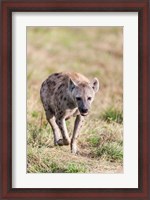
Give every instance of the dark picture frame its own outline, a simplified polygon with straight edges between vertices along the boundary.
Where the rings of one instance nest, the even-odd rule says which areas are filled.
[[[0,195],[1,199],[21,199],[25,198],[30,199],[47,199],[45,198],[54,199],[116,199],[141,199],[146,200],[150,199],[150,154],[149,156],[150,148],[150,141],[148,140],[150,137],[149,128],[150,120],[148,102],[150,93],[149,73],[150,54],[149,50],[150,42],[149,43],[150,28],[149,19],[150,15],[149,0],[77,0],[73,1],[61,0],[53,1],[55,0],[1,0],[1,28],[0,35],[1,41],[0,56],[1,60],[0,61],[0,95],[0,132],[1,136],[0,143],[0,184],[1,182],[0,191]],[[139,47],[138,56],[138,161],[138,189],[130,188],[119,188],[115,189],[107,188],[103,189],[99,188],[95,189],[89,188],[88,189],[82,188],[63,189],[59,188],[39,188],[41,189],[35,188],[12,188],[12,12],[55,12],[61,12],[138,12],[138,49]]]

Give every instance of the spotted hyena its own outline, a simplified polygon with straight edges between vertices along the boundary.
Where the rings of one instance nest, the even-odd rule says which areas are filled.
[[[84,119],[84,117],[88,115],[91,104],[94,99],[95,94],[99,88],[99,82],[97,78],[94,78],[91,82],[84,76],[78,73],[54,73],[47,78],[42,84],[40,92],[41,99],[46,115],[47,120],[50,124],[53,131],[54,139],[54,145],[67,145],[71,144],[71,152],[76,154],[78,149],[77,148],[76,140],[77,138]],[[72,116],[76,116],[73,133],[72,138],[69,137],[66,125],[65,120],[69,119]]]

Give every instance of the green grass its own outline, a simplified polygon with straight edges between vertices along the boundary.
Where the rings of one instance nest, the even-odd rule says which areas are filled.
[[[70,163],[70,165],[69,163],[65,172],[68,173],[82,173],[86,172],[86,168],[83,166],[79,164],[74,163]]]
[[[39,113],[37,111],[33,111],[32,113],[32,117],[37,118]]]
[[[107,108],[102,114],[102,119],[108,122],[110,122],[114,121],[118,123],[122,123],[123,121],[123,112],[115,108],[111,107],[109,108]]]
[[[91,145],[93,147],[97,147],[100,143],[100,137],[99,137],[95,135],[96,136],[93,136],[87,139],[89,140],[87,140]]]
[[[122,27],[73,27],[55,27],[51,28],[47,27],[28,27],[27,30],[27,172],[30,173],[123,173],[123,85],[123,31]],[[83,74],[90,79],[97,77],[100,82],[100,90],[96,95],[89,115],[87,116],[78,139],[78,145],[79,151],[78,155],[72,155],[69,146],[54,146],[53,141],[53,136],[51,128],[46,119],[40,98],[40,88],[43,81],[52,73],[61,71],[75,71]],[[72,135],[74,119],[76,118],[72,118],[66,122],[70,137]]]
[[[39,163],[37,164],[39,165],[34,165],[30,166],[30,171],[28,172],[39,172],[40,170],[40,173],[47,173],[45,172],[52,173],[84,173],[86,172],[86,168],[82,165],[84,164],[74,163],[69,163],[66,165],[54,162],[52,162],[49,160],[44,159]],[[29,158],[35,161],[33,162],[37,162],[38,159],[34,158],[35,157],[31,157]]]
[[[105,158],[106,159],[112,162],[120,161],[121,163],[123,160],[123,150],[122,146],[117,143],[107,143],[103,145],[97,149],[96,148],[95,154],[96,156]]]

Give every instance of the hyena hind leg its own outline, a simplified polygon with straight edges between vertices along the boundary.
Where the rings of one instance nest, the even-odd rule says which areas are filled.
[[[59,141],[61,137],[60,136],[60,130],[55,120],[55,118],[53,114],[49,111],[46,111],[46,114],[47,120],[49,123],[52,129],[54,137],[54,144],[55,146],[58,145],[58,141]],[[59,145],[61,145],[60,142]]]

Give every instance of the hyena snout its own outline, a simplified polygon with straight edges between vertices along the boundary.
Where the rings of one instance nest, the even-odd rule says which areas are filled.
[[[89,109],[90,108],[88,108],[84,106],[85,107],[80,107],[79,110],[81,115],[84,116],[88,115]]]
[[[81,113],[88,113],[88,109],[86,108],[82,108],[81,111]]]

